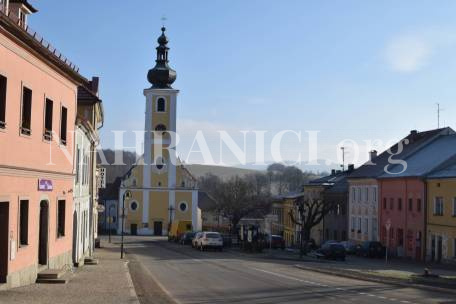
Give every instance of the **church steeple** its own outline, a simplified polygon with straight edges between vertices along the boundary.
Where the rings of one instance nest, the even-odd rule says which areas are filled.
[[[175,81],[176,77],[176,73],[168,64],[168,54],[169,48],[167,47],[168,39],[165,34],[166,28],[162,27],[161,29],[162,33],[158,39],[157,55],[156,63],[155,67],[149,70],[147,77],[153,88],[172,89],[171,84]]]

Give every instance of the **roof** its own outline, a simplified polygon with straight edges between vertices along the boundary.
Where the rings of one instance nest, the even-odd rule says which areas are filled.
[[[372,164],[370,160],[358,168],[350,175],[349,179],[358,178],[376,178],[380,176],[384,173],[384,167],[389,164],[389,157],[392,155],[388,152],[396,153],[398,150],[399,143],[402,143],[403,149],[401,153],[397,154],[392,158],[397,159],[403,159],[417,151],[420,147],[424,146],[440,135],[445,134],[455,134],[454,130],[448,127],[415,133],[412,132],[404,138],[382,153],[372,160]],[[408,140],[409,144],[405,144],[405,140]]]
[[[215,209],[216,205],[216,201],[204,191],[198,191],[198,207],[203,211],[211,211]]]
[[[403,158],[406,163],[406,169],[403,164],[388,165],[388,171],[378,177],[381,178],[415,177],[423,177],[438,168],[447,161],[456,158],[456,134],[450,135],[441,135],[436,138],[407,157]]]
[[[336,174],[332,174],[321,178],[310,181],[308,184],[313,185],[320,185],[326,187],[325,191],[330,193],[334,193],[347,192],[348,190],[348,183],[347,178],[355,171],[345,171],[341,172],[337,172]]]
[[[95,103],[102,102],[102,100],[93,92],[84,86],[80,86],[82,85],[78,86],[77,96],[78,102],[89,103]]]
[[[434,170],[429,174],[428,173],[427,178],[431,179],[448,178],[456,178],[456,157],[453,157],[443,165],[438,168]]]
[[[22,4],[30,10],[30,12],[35,13],[39,11],[31,5],[27,0],[10,0],[10,3],[20,3]]]

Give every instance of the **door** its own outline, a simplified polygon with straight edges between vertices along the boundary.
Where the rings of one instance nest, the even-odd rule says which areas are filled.
[[[78,250],[79,250],[78,241],[78,224],[77,211],[75,210],[73,214],[73,262],[74,264],[78,263],[79,259]]]
[[[443,241],[441,236],[438,237],[437,246],[437,262],[439,262],[440,263],[442,259]]]
[[[0,202],[0,283],[6,283],[6,281],[8,270],[8,245],[9,239],[8,241],[9,223],[9,202]]]
[[[157,236],[161,236],[162,234],[162,223],[161,221],[158,221],[154,222],[154,235]]]
[[[436,257],[436,240],[434,235],[432,235],[431,242],[431,257],[432,261],[435,261]]]
[[[130,228],[131,234],[132,235],[137,235],[137,224],[131,224],[131,230]]]
[[[41,201],[40,206],[39,229],[39,244],[38,261],[40,265],[47,265],[48,255],[48,231],[49,207],[47,201]]]

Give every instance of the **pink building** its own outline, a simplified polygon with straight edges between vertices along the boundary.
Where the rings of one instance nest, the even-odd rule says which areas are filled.
[[[425,257],[426,247],[426,212],[428,203],[426,199],[426,177],[432,170],[437,169],[447,161],[456,157],[456,136],[453,130],[448,128],[445,132],[425,143],[416,150],[402,158],[396,157],[395,160],[402,159],[406,163],[389,165],[385,169],[385,173],[378,178],[380,193],[380,204],[379,209],[381,230],[380,231],[380,238],[383,244],[388,247],[391,254],[397,256],[421,260]],[[414,136],[408,138],[413,142]]]
[[[34,283],[38,272],[43,269],[54,268],[59,269],[72,264],[72,256],[73,170],[74,133],[77,104],[77,89],[79,85],[85,85],[88,81],[80,75],[76,67],[61,56],[59,52],[39,38],[27,25],[27,16],[37,11],[25,0],[1,0],[0,5],[0,287],[12,287]]]

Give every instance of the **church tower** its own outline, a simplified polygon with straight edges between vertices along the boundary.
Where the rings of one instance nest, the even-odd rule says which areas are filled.
[[[152,86],[144,90],[144,94],[146,101],[144,147],[143,164],[133,167],[122,182],[119,199],[129,189],[133,196],[125,202],[125,206],[127,215],[124,228],[127,233],[145,235],[166,235],[201,229],[200,213],[198,209],[198,191],[195,179],[185,167],[177,159],[174,141],[176,130],[177,95],[179,91],[171,87],[176,79],[176,72],[168,65],[168,39],[165,34],[166,28],[162,27],[162,32],[157,41],[155,66],[148,71],[147,78]]]
[[[144,91],[146,102],[144,152],[144,158],[145,166],[143,172],[143,188],[162,187],[171,189],[176,187],[176,161],[172,159],[175,155],[174,149],[167,150],[171,140],[170,135],[164,131],[176,132],[176,100],[179,91],[170,87],[176,78],[176,73],[168,64],[168,39],[165,34],[166,28],[161,28],[162,33],[158,39],[158,45],[156,48],[156,63],[155,67],[149,70],[147,77],[152,86]],[[143,222],[147,223],[150,203],[148,193],[144,193],[143,204]],[[170,191],[168,198],[168,206],[170,213],[169,217],[173,217],[172,211],[175,199],[175,195],[174,191]]]

